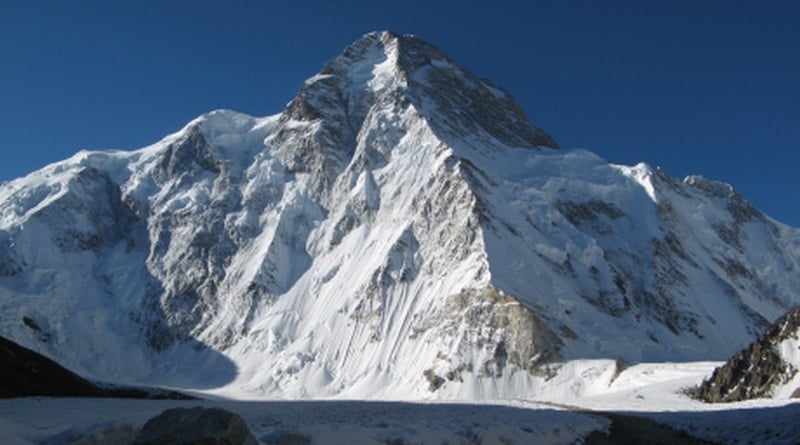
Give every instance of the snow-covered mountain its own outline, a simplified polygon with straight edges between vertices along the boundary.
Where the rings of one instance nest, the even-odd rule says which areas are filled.
[[[471,74],[420,38],[382,32],[365,35],[309,80],[281,114],[260,119],[221,109],[202,116],[157,143],[135,151],[87,151],[0,186],[0,333],[85,375],[106,380],[155,383],[192,388],[224,387],[228,393],[281,396],[412,396],[490,397],[531,392],[565,360],[592,358],[665,361],[724,359],[800,300],[800,231],[768,218],[727,185],[697,176],[679,180],[644,164],[631,167],[610,164],[587,150],[559,150],[552,138],[529,121],[507,92]]]

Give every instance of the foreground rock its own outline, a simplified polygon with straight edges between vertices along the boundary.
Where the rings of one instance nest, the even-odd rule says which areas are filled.
[[[728,360],[724,365],[716,369],[711,377],[690,392],[694,397],[709,402],[732,402],[774,396],[778,390],[796,398],[800,389],[796,378],[800,365],[800,307],[796,307],[770,325],[760,337]]]
[[[135,441],[133,445],[257,445],[258,443],[243,418],[238,415],[220,408],[202,408],[198,407],[189,409],[181,408],[170,409],[151,419],[145,424]]]

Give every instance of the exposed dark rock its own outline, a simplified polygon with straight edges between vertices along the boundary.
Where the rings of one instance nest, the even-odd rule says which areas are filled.
[[[154,172],[154,178],[161,183],[169,178],[184,175],[192,176],[204,171],[219,173],[220,167],[214,158],[208,143],[198,127],[193,127],[185,137],[170,145],[166,151],[161,155],[159,162],[159,169]]]
[[[459,372],[452,374],[452,380],[457,380],[462,369],[474,370],[484,377],[499,377],[509,365],[536,375],[547,375],[547,365],[563,360],[560,352],[563,342],[550,328],[547,323],[513,297],[505,294],[492,286],[480,289],[469,289],[450,297],[444,311],[444,323],[439,327],[446,336],[461,332],[459,342],[467,348],[484,350],[490,358],[482,362],[471,362],[463,357],[449,357],[453,364],[460,363],[464,368],[459,367]],[[469,336],[466,332],[481,332],[480,336]]]
[[[387,33],[385,38],[396,39],[399,50],[398,65],[408,80],[412,101],[418,102],[418,108],[425,112],[423,97],[431,98],[438,109],[455,111],[445,117],[434,113],[428,117],[435,131],[445,134],[449,132],[466,130],[475,134],[482,131],[499,141],[510,146],[531,148],[538,147],[559,148],[550,135],[530,123],[522,110],[505,90],[479,78],[455,64],[433,45],[416,37],[407,35],[402,36]]]
[[[612,384],[622,373],[622,372],[629,368],[632,364],[622,359],[615,359],[615,366],[614,373],[610,381]]]
[[[37,221],[49,226],[52,231],[52,242],[65,252],[78,252],[89,251],[98,252],[121,241],[134,242],[134,235],[140,233],[143,227],[137,217],[123,201],[120,192],[120,186],[113,181],[107,172],[93,167],[84,167],[77,171],[67,184],[65,192],[50,204],[35,212],[33,217]],[[21,272],[23,268],[18,264],[11,269]]]
[[[103,397],[107,394],[100,388],[42,355],[21,346],[3,337],[0,337],[0,373],[3,377],[0,381],[0,398],[8,398],[32,396],[69,397]]]
[[[431,369],[426,369],[423,373],[423,375],[429,384],[428,391],[434,392],[440,388],[445,382],[445,379],[438,375]]]
[[[52,335],[44,329],[34,320],[31,317],[25,316],[22,317],[23,324],[29,328],[37,333],[37,337],[39,341],[46,342],[51,340]]]
[[[574,225],[578,226],[585,222],[592,222],[597,221],[600,216],[604,216],[611,220],[618,219],[626,214],[614,204],[598,200],[587,200],[589,201],[579,203],[570,201],[563,201],[556,203],[557,209]]]
[[[198,407],[190,409],[182,408],[168,409],[157,416],[148,420],[136,438],[134,445],[257,445],[258,442],[253,435],[244,419],[238,415],[220,408],[207,408]]]
[[[168,399],[191,399],[191,397],[172,391],[154,388],[150,389],[131,387],[100,387],[72,372],[50,359],[0,336],[0,394],[0,398],[10,398],[34,396],[63,397],[104,397],[127,398]]]
[[[785,383],[793,377],[798,370],[784,361],[776,350],[777,345],[800,331],[800,307],[797,307],[778,319],[756,340],[733,356],[722,366],[716,369],[710,378],[697,387],[690,390],[690,394],[694,397],[710,403],[740,401],[769,396],[776,386]]]
[[[607,417],[612,421],[608,433],[594,431],[582,442],[587,445],[637,445],[641,444],[662,445],[709,445],[713,443],[698,439],[684,432],[642,417],[608,413],[602,413],[603,416]]]

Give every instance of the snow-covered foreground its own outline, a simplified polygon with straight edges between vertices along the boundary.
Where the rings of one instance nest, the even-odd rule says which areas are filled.
[[[552,378],[538,400],[524,398],[478,402],[461,400],[391,401],[354,400],[277,401],[225,399],[218,393],[208,400],[179,401],[175,400],[71,399],[32,398],[0,400],[0,444],[46,443],[55,445],[71,443],[75,438],[95,434],[121,423],[138,429],[150,418],[169,408],[202,406],[223,408],[239,414],[247,421],[257,438],[266,444],[280,434],[295,433],[317,443],[520,443],[580,443],[593,431],[607,432],[612,422],[604,413],[611,412],[645,417],[686,432],[695,437],[718,443],[796,443],[800,434],[800,403],[787,400],[765,400],[742,403],[709,405],[692,400],[681,393],[684,388],[699,383],[716,363],[642,364],[627,368],[610,381],[605,361],[579,361],[565,365],[557,377]],[[435,393],[436,397],[448,397],[447,393]]]
[[[270,437],[287,432],[295,432],[308,437],[315,443],[385,444],[395,439],[404,443],[461,443],[471,436],[485,443],[499,443],[504,439],[517,443],[569,443],[607,425],[608,421],[603,418],[540,406],[533,408],[512,406],[445,403],[417,404],[400,402],[337,401],[165,401],[79,399],[17,399],[0,403],[2,420],[0,440],[3,444],[28,442],[67,443],[75,438],[121,422],[140,427],[150,418],[171,407],[217,406],[239,414],[248,422],[256,437],[263,442],[269,442]]]

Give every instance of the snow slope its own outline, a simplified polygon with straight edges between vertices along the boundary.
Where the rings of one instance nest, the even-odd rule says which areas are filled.
[[[795,335],[781,342],[777,348],[782,359],[789,367],[788,378],[773,391],[773,396],[777,398],[797,398],[800,393],[800,333],[795,333]]]
[[[454,443],[513,443],[570,444],[596,430],[601,430],[609,424],[606,419],[542,407],[538,410],[518,406],[451,404],[416,404],[392,402],[323,401],[307,402],[146,401],[83,399],[18,399],[10,401],[0,401],[0,439],[5,444],[50,443],[56,445],[66,444],[83,436],[99,436],[113,427],[124,431],[124,425],[139,428],[150,418],[169,408],[177,407],[216,406],[238,413],[247,421],[257,438],[265,444],[282,435],[294,434],[307,439],[308,443],[331,444],[343,443],[364,444],[406,443],[429,444]]]
[[[416,37],[383,32],[365,35],[310,79],[281,114],[260,119],[221,109],[201,116],[176,133],[140,150],[83,152],[0,187],[0,333],[89,377],[126,383],[144,382],[246,397],[385,397],[396,398],[533,396],[543,391],[544,383],[577,359],[644,361],[721,360],[756,336],[764,326],[800,301],[800,233],[763,215],[728,185],[693,176],[682,181],[642,164],[632,167],[612,165],[586,150],[560,150],[550,136],[531,124],[506,92],[460,68],[433,46]]]

